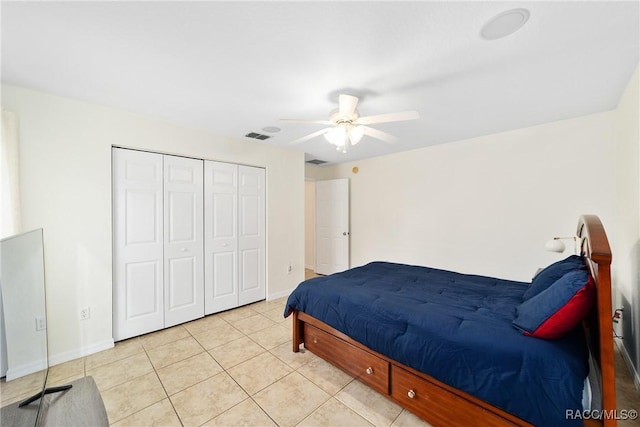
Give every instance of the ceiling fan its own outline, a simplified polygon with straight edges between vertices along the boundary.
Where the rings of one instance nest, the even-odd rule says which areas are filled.
[[[357,97],[345,94],[339,94],[339,108],[331,112],[328,120],[281,119],[282,121],[302,123],[322,124],[330,126],[293,141],[290,143],[299,143],[323,135],[327,141],[336,146],[337,150],[346,153],[349,144],[355,145],[366,135],[390,143],[396,142],[397,138],[387,133],[371,127],[367,125],[381,123],[419,119],[418,111],[408,111],[360,117],[357,107],[358,101]]]

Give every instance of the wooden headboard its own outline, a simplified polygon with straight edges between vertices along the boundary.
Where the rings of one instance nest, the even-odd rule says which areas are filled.
[[[612,318],[612,296],[610,268],[612,256],[608,240],[600,219],[594,215],[582,215],[579,220],[576,236],[581,239],[581,252],[590,269],[597,286],[597,302],[585,320],[584,324],[590,349],[600,371],[602,384],[602,399],[603,419],[601,425],[608,427],[616,425],[615,417],[610,416],[615,414],[616,403]]]

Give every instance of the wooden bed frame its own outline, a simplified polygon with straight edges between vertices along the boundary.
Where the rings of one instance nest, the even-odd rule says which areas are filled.
[[[348,373],[388,398],[435,426],[466,425],[516,426],[530,426],[531,424],[505,411],[460,390],[454,388],[372,350],[326,324],[302,312],[293,311],[293,351],[297,353],[304,342],[305,348]],[[599,218],[594,215],[582,215],[579,220],[576,236],[581,239],[581,249],[597,285],[597,303],[583,323],[590,349],[600,374],[602,389],[602,407],[604,414],[601,420],[585,419],[583,425],[611,427],[616,426],[615,413],[616,408],[610,267],[611,253],[607,237]]]

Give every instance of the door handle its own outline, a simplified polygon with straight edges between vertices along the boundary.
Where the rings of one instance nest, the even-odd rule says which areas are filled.
[[[349,235],[351,233],[347,232],[343,232],[342,235],[345,236]]]

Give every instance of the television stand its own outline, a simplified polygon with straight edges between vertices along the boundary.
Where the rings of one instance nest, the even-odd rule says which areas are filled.
[[[43,391],[28,398],[18,404],[20,408],[34,402],[39,399],[43,396],[46,395],[60,392],[65,391],[72,388],[71,384],[67,385],[47,388]]]
[[[0,419],[2,425],[13,425],[17,426],[28,425],[35,425],[37,417],[39,425],[44,426],[104,427],[108,427],[109,423],[105,407],[99,391],[92,377],[83,377],[63,387],[67,387],[65,393],[56,393],[57,390],[46,394],[41,405],[30,405],[26,404],[20,408],[18,402],[1,408]],[[40,413],[38,415],[38,406],[41,406]],[[54,390],[59,387],[54,387],[49,390]],[[39,394],[36,400],[42,395]]]

